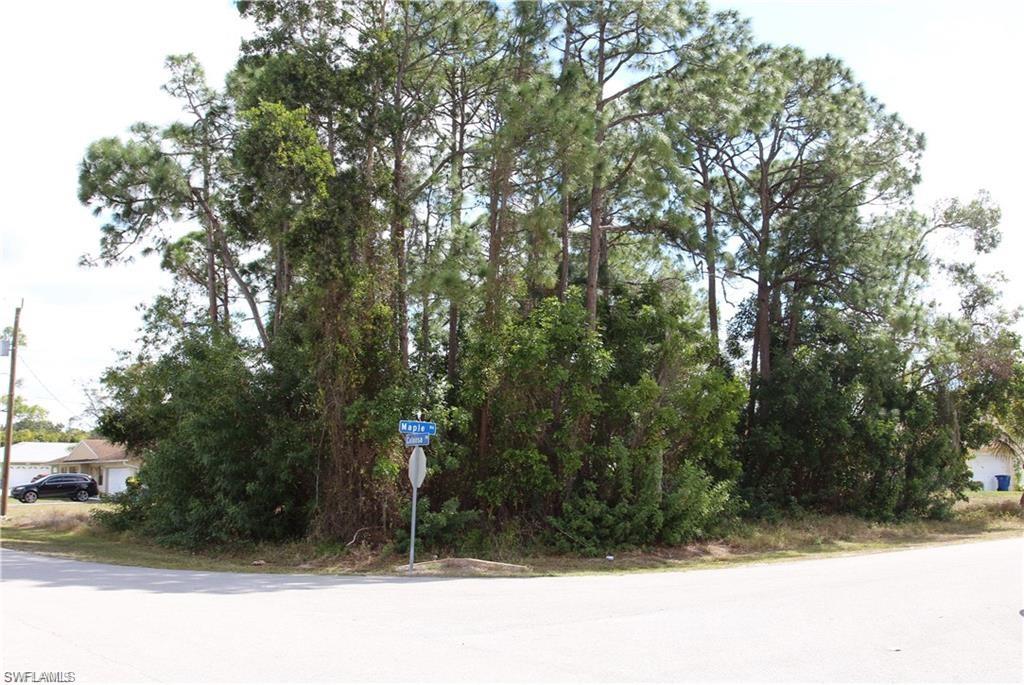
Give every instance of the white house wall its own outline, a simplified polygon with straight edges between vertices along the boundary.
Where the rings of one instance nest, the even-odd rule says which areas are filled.
[[[1008,458],[982,451],[975,453],[968,464],[972,474],[972,479],[981,482],[984,490],[997,490],[997,482],[995,476],[1000,475],[1011,475],[1011,490],[1016,486],[1016,477],[1011,463]]]

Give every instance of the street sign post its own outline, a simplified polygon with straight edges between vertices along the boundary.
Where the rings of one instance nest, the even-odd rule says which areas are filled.
[[[411,434],[436,435],[436,423],[431,422],[407,420],[400,420],[399,425],[398,432],[402,434]]]
[[[430,445],[430,436],[436,434],[436,423],[417,420],[399,420],[398,432],[404,436],[405,446],[414,448],[409,461],[409,478],[413,488],[410,547],[409,556],[409,573],[413,572],[415,553],[415,543],[418,491],[425,478],[426,472],[426,458],[423,446]],[[417,411],[417,419],[421,415]]]
[[[415,543],[417,512],[418,489],[424,481],[426,473],[426,457],[422,446],[416,446],[411,455],[408,468],[409,478],[413,488],[409,565],[409,573],[413,572],[415,553]]]

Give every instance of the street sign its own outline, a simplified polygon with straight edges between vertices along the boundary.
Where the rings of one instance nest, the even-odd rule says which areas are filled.
[[[401,420],[399,423],[399,433],[404,434],[415,434],[436,435],[436,423],[423,421]]]
[[[410,481],[414,488],[419,488],[424,481],[426,473],[426,458],[425,453],[422,447],[417,446],[413,451],[410,457],[408,469]]]
[[[404,437],[405,445],[406,447],[415,446],[426,446],[430,444],[430,436],[425,434],[421,435],[406,434]]]

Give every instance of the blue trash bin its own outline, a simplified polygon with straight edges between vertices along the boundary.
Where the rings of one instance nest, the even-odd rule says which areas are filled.
[[[996,475],[995,477],[997,481],[997,491],[1008,491],[1010,487],[1011,475]]]

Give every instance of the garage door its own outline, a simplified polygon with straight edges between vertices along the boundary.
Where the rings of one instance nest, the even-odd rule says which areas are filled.
[[[16,486],[29,483],[36,476],[42,474],[49,474],[51,470],[49,467],[37,465],[11,464],[9,474],[12,488]]]
[[[105,481],[105,491],[109,494],[114,494],[126,490],[126,482],[128,478],[134,475],[136,470],[132,468],[112,468],[107,469]]]

